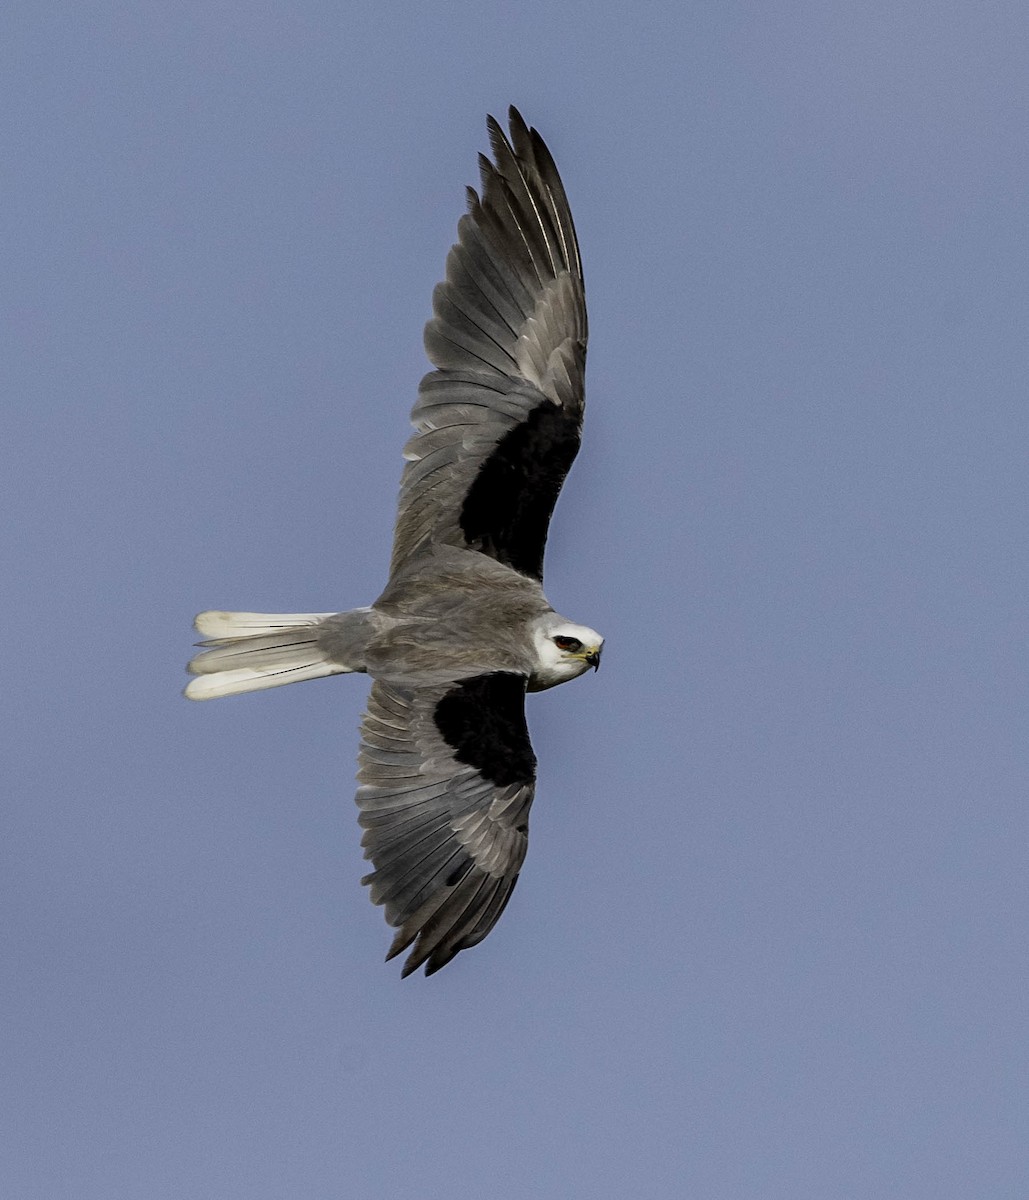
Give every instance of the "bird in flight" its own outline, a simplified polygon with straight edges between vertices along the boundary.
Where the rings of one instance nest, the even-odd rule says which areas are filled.
[[[604,639],[594,630],[559,616],[541,589],[545,541],[558,494],[579,447],[583,414],[587,323],[581,262],[569,205],[556,166],[540,135],[511,107],[509,139],[492,117],[487,120],[493,160],[480,155],[481,196],[471,189],[425,331],[425,349],[435,369],[423,379],[411,417],[415,432],[406,445],[390,572],[384,592],[371,606],[339,613],[276,614],[206,611],[194,620],[204,650],[190,661],[186,697],[199,701],[336,674],[364,672],[373,680],[361,730],[357,800],[366,856],[376,869],[363,880],[396,932],[386,960],[410,948],[402,975],[422,967],[430,975],[489,934],[509,900],[524,859],[536,764],[525,721],[525,694],[559,685],[599,666]]]

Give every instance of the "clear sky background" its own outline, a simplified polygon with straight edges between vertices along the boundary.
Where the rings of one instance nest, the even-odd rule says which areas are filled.
[[[524,1200],[917,1200],[1022,1199],[1029,1191],[1026,853],[1029,592],[1027,182],[1029,12],[1023,2],[522,3],[8,2],[0,19],[4,247],[2,380],[3,818],[0,1192],[17,1200]],[[337,678],[199,706],[180,698],[197,609],[328,610],[371,602],[384,582],[407,414],[426,366],[420,335],[492,113],[514,102],[546,136],[564,176],[582,241],[591,319],[588,431],[552,526],[546,590],[556,607],[607,635],[603,670],[530,701],[540,776],[529,857],[514,899],[490,939],[429,980],[381,963],[389,932],[366,896],[352,792],[365,679]]]

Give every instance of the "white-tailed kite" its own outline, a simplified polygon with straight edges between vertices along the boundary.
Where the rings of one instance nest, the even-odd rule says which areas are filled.
[[[374,679],[363,724],[357,797],[366,855],[376,869],[363,880],[396,932],[387,959],[414,945],[402,971],[405,976],[424,964],[429,975],[489,934],[511,895],[524,859],[536,766],[524,715],[524,695],[566,682],[599,665],[603,639],[596,631],[557,615],[540,586],[547,529],[562,483],[578,450],[583,413],[587,324],[581,263],[570,210],[555,164],[540,135],[510,109],[510,142],[493,117],[487,122],[495,162],[480,155],[482,198],[471,190],[425,332],[426,351],[436,369],[424,378],[411,417],[416,431],[406,446],[389,582],[372,606],[335,614],[263,614],[208,611],[195,618],[204,651],[189,662],[188,698],[203,700],[340,673],[366,672]]]

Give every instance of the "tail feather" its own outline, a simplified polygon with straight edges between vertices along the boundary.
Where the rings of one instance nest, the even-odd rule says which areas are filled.
[[[185,696],[196,701],[276,687],[299,681],[347,672],[352,669],[330,659],[329,652],[321,643],[316,627],[328,614],[264,614],[211,611],[200,614],[195,621],[197,631],[211,636],[200,644],[202,651],[188,665],[187,670],[196,677],[185,687]]]
[[[260,634],[269,634],[285,628],[294,628],[313,625],[335,614],[325,613],[275,614],[210,610],[198,614],[194,621],[195,630],[209,638],[244,637]]]

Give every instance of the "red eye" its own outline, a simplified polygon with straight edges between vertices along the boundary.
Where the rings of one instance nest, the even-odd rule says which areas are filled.
[[[580,640],[573,637],[563,636],[555,636],[553,640],[558,648],[563,651],[570,652],[579,652],[582,648],[582,644]]]

